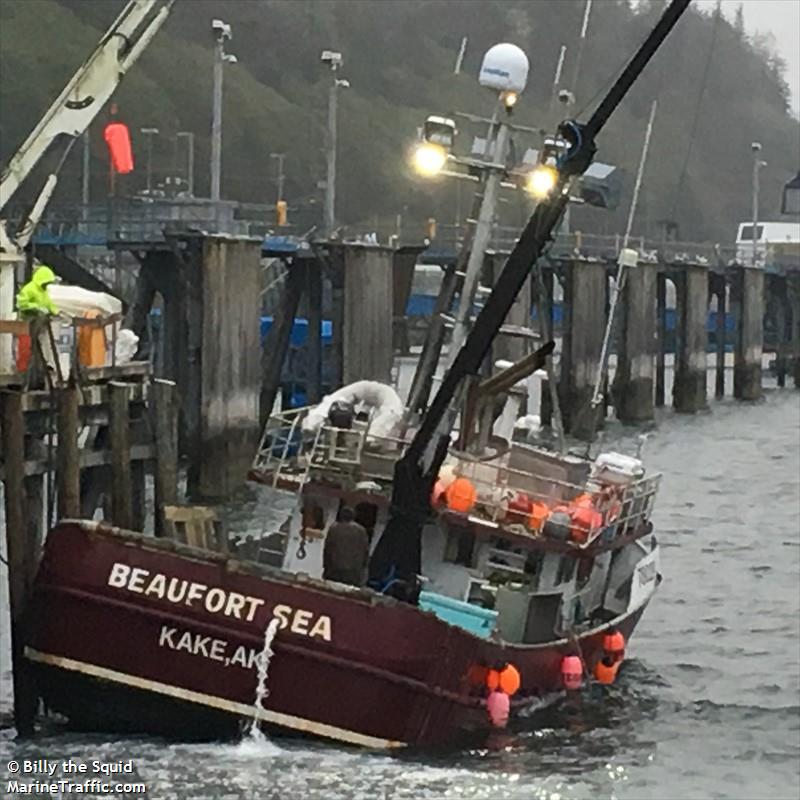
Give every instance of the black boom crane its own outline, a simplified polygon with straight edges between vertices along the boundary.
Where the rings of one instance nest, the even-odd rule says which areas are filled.
[[[549,197],[538,204],[509,257],[486,303],[478,315],[472,329],[452,364],[406,452],[395,466],[390,518],[370,561],[370,579],[379,586],[390,578],[397,594],[407,599],[415,598],[416,577],[421,571],[421,531],[429,515],[431,491],[450,444],[450,428],[448,410],[464,378],[477,372],[532,267],[547,246],[568,202],[570,181],[589,167],[596,151],[595,138],[689,5],[690,0],[673,0],[586,124],[569,119],[559,125],[559,133],[569,144],[559,164],[557,183]],[[542,360],[552,348],[549,342],[541,351]]]

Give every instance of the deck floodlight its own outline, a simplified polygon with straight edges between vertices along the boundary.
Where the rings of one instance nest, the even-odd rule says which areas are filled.
[[[534,197],[541,200],[548,196],[555,186],[558,178],[558,171],[552,166],[544,164],[539,164],[529,173],[526,183],[526,190]]]
[[[418,173],[426,177],[432,177],[438,174],[442,170],[446,163],[447,159],[447,152],[445,148],[440,145],[429,142],[424,142],[415,149],[412,158],[413,166]]]

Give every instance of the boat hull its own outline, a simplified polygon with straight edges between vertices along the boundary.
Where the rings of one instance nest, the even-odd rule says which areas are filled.
[[[63,522],[50,532],[33,591],[26,655],[35,666],[45,703],[81,728],[175,734],[183,738],[230,736],[243,720],[255,717],[268,726],[367,747],[382,748],[455,744],[464,735],[488,729],[484,688],[474,676],[497,662],[512,662],[520,672],[523,686],[514,700],[514,709],[534,702],[543,694],[561,688],[560,661],[578,646],[590,669],[601,653],[606,625],[574,640],[531,646],[511,646],[478,638],[412,606],[366,591],[334,586],[182,546],[89,523]],[[280,620],[269,665],[268,694],[260,711],[253,704],[265,630],[273,616]],[[629,638],[650,597],[613,622]]]

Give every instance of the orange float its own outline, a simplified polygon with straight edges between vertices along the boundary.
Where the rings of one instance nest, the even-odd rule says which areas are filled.
[[[534,501],[531,510],[528,520],[529,528],[534,531],[540,531],[550,514],[550,510],[545,503],[538,501]]]
[[[445,497],[448,509],[458,512],[464,513],[468,513],[474,508],[477,497],[477,492],[473,484],[467,478],[459,477],[452,482],[445,492]]]
[[[507,664],[501,669],[492,669],[487,672],[486,677],[486,685],[490,692],[500,691],[512,697],[519,689],[521,685],[521,677],[517,668],[511,664]]]
[[[619,662],[614,662],[611,656],[606,655],[595,665],[594,676],[597,682],[604,685],[610,685],[614,683],[619,666]]]
[[[571,503],[569,513],[571,522],[570,535],[574,542],[583,543],[587,541],[591,531],[601,527],[603,523],[603,516],[594,507],[591,502],[591,498],[587,495],[582,495]],[[585,498],[589,498],[588,503]]]
[[[626,642],[622,633],[618,631],[611,631],[604,636],[603,645],[603,649],[606,654],[618,659],[621,659],[624,654]]]

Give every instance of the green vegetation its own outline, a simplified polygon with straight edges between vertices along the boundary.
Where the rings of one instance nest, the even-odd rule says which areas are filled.
[[[181,158],[170,137],[180,129],[197,134],[197,193],[207,192],[212,53],[211,18],[222,17],[234,27],[230,48],[240,62],[225,68],[223,195],[255,203],[275,200],[274,165],[269,152],[286,152],[286,194],[297,223],[313,220],[321,203],[317,181],[324,177],[323,141],[328,74],[318,57],[324,47],[344,52],[343,74],[353,87],[340,93],[338,217],[352,223],[392,219],[399,211],[417,224],[431,215],[446,223],[457,215],[453,184],[426,185],[409,175],[404,156],[426,114],[457,109],[490,116],[493,99],[475,81],[481,57],[490,44],[507,39],[530,54],[531,76],[514,118],[524,125],[553,126],[547,115],[559,46],[568,45],[563,84],[570,85],[584,3],[552,0],[179,0],[169,21],[114,96],[134,138],[138,171],[126,180],[129,193],[143,187],[145,155],[139,127],[156,125],[161,131],[152,163],[157,177],[176,170]],[[735,24],[690,10],[621,108],[599,142],[598,159],[625,167],[628,188],[618,212],[579,208],[572,220],[584,231],[615,232],[623,225],[650,104],[657,97],[659,107],[636,231],[656,235],[660,219],[678,220],[681,238],[731,242],[736,224],[750,215],[751,141],[761,140],[767,166],[762,173],[762,215],[777,215],[781,184],[797,171],[800,125],[790,114],[782,63],[764,40],[748,40]],[[0,0],[0,159],[7,160],[122,6],[123,0]],[[626,0],[598,0],[593,10],[576,93],[581,114],[613,79],[663,9],[664,0],[640,1],[633,10]],[[93,198],[104,196],[107,164],[99,118],[92,127]],[[59,200],[77,202],[80,158],[77,146],[66,164]],[[525,199],[510,196],[503,209],[504,222],[518,226],[528,209]],[[470,40],[461,76],[453,76],[453,67],[463,35]],[[462,125],[462,145],[467,147],[474,131]],[[517,143],[518,152],[538,143],[531,138]],[[466,187],[462,187],[462,215],[468,207]]]

